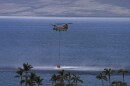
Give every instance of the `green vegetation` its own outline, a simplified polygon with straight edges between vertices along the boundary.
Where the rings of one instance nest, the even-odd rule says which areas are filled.
[[[127,83],[124,83],[120,81],[113,81],[111,86],[127,86]]]
[[[62,70],[57,73],[58,74],[53,74],[50,80],[52,81],[52,85],[55,86],[78,86],[78,83],[83,83],[83,82],[80,78],[80,77],[76,75],[69,72],[64,72],[64,70]],[[66,82],[66,83],[65,84],[65,82]]]
[[[102,81],[102,86],[104,86],[104,81],[103,83],[104,80],[107,81],[107,76],[106,78],[105,74],[101,73],[96,76],[97,79]]]
[[[122,74],[123,78],[123,80],[122,80],[124,84],[124,77],[126,73],[127,75],[128,71],[125,69],[121,69],[117,71],[119,72],[118,73]]]
[[[27,63],[25,63],[24,62],[23,67],[19,67],[16,73],[18,74],[14,77],[19,78],[20,78],[20,85],[23,86],[24,83],[24,86],[37,86],[35,85],[39,86],[43,84],[42,83],[43,79],[40,78],[40,76],[38,76],[33,72],[31,70],[33,67]]]
[[[109,86],[110,86],[111,82],[111,75],[112,75],[114,71],[111,69],[104,69],[103,73],[107,76],[109,84]]]
[[[125,69],[113,70],[109,68],[108,69],[104,69],[103,71],[96,75],[96,79],[101,80],[102,86],[127,86],[127,83],[125,81],[125,76],[128,72],[129,74],[129,71]],[[21,86],[39,86],[43,85],[43,79],[34,72],[32,70],[33,67],[27,63],[24,63],[22,67],[19,67],[17,71],[16,72],[16,76],[14,77],[19,78],[20,82],[19,81],[20,85]],[[81,77],[77,75],[69,72],[63,71],[65,70],[61,70],[51,76],[50,81],[52,82],[52,86],[79,86],[81,85],[79,84],[84,82],[79,78]],[[118,80],[112,80],[112,75],[115,74],[121,74],[122,76],[122,81]],[[104,81],[107,81],[108,83],[108,85],[105,84]]]
[[[125,74],[129,73],[128,70],[124,69],[115,70],[109,69],[104,69],[104,71],[103,71],[95,77],[98,78],[96,79],[102,80],[102,86],[106,86],[108,85],[104,85],[103,81],[105,80],[106,82],[108,79],[109,83],[108,81],[109,85],[107,86],[127,86],[127,84],[124,80],[124,78]],[[113,73],[118,74],[122,74],[123,78],[123,80],[122,81],[118,80],[117,81],[115,80],[111,82],[111,76]]]

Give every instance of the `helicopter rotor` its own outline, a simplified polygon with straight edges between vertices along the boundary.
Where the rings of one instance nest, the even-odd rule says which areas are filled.
[[[72,23],[56,23],[57,25],[68,24],[74,24]]]

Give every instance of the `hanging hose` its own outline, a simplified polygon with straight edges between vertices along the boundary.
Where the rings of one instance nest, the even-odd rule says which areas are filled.
[[[61,48],[60,50],[61,46],[61,33],[59,29],[59,63],[58,61],[59,65],[58,63],[57,68],[60,68],[61,60]]]
[[[68,28],[68,24],[73,24],[71,23],[64,23],[64,25],[63,26],[51,25],[53,26],[53,30],[59,31],[59,63],[58,61],[59,65],[58,63],[57,68],[60,68],[61,60],[61,31],[67,31]]]

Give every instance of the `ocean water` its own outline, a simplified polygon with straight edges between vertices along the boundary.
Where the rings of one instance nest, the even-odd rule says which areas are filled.
[[[90,70],[97,71],[101,71],[105,68],[119,68],[125,68],[129,70],[130,68],[130,63],[129,65],[130,59],[130,18],[0,18],[0,74],[0,85],[3,86],[19,86],[18,80],[14,78],[15,72],[16,71],[9,71],[12,70],[18,67],[27,62],[36,68],[42,70],[41,67],[50,67],[50,69],[55,70],[56,65],[60,64],[62,66],[61,67],[73,69],[77,71],[77,70],[86,71],[86,72]],[[81,78],[84,80],[84,84],[81,86],[101,86],[101,82],[97,80],[96,81],[95,75],[85,74],[81,74]],[[53,28],[52,24],[62,25],[59,23],[71,23],[73,24],[69,24],[69,29],[66,31],[57,31],[53,30]],[[51,74],[52,73],[38,73],[43,77],[45,82],[43,86],[50,86],[49,78]],[[114,75],[112,80],[117,79],[122,80],[122,77],[118,75]],[[130,76],[126,76],[126,80],[130,84],[129,80]],[[59,40],[60,42],[60,58],[59,55]],[[42,69],[46,70],[46,68]]]

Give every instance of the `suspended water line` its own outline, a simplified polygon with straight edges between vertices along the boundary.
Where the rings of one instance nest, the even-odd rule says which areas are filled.
[[[61,31],[59,29],[59,58],[57,68],[60,68],[61,62]]]
[[[73,24],[71,23],[60,23],[65,25],[61,26],[55,25],[51,25],[53,26],[53,30],[58,31],[59,31],[59,58],[58,56],[59,60],[57,67],[58,68],[62,67],[61,66],[61,31],[67,31],[68,29],[68,24]]]

